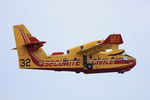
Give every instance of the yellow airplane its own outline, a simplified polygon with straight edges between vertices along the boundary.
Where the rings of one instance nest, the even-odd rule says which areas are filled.
[[[24,25],[15,25],[14,27],[13,25],[15,39],[16,41],[16,48],[14,48],[18,53],[19,68],[24,69],[35,69],[44,70],[65,71],[70,71],[78,73],[82,72],[87,74],[94,73],[99,73],[114,72],[123,73],[130,70],[132,68],[136,65],[136,59],[124,53],[126,51],[122,49],[119,49],[119,45],[123,43],[123,42],[122,38],[120,34],[112,34],[108,36],[109,37],[104,40],[99,40],[92,42],[79,46],[67,50],[67,55],[62,52],[55,52],[48,56],[41,47],[42,47],[44,43],[47,43],[44,41],[40,41],[35,37],[33,37]]]

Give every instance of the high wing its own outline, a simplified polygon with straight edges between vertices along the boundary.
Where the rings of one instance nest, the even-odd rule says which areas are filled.
[[[80,50],[81,51],[77,52],[77,54],[86,55],[88,55],[93,54],[99,52],[107,50],[105,49],[110,49],[111,47],[111,45],[106,45],[102,43],[103,44],[99,44],[89,48]]]
[[[93,46],[88,48],[82,49],[81,50],[76,53],[78,54],[85,55],[89,55],[100,52],[105,51],[107,49],[117,49],[118,45],[123,43],[123,42],[122,38],[120,34],[112,34],[108,36],[109,37],[105,39],[107,40],[101,41],[101,42],[96,44]],[[121,50],[122,52],[124,51],[122,50]]]

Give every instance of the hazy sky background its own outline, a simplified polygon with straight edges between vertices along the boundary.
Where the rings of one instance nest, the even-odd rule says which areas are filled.
[[[150,100],[150,61],[149,57],[150,47],[150,0],[0,0],[0,32],[1,50],[0,64],[1,62],[0,71],[0,100]],[[12,26],[22,24],[26,25],[32,34],[37,37],[41,40],[47,41],[43,49],[49,54],[55,51],[64,51],[75,46],[83,44],[88,42],[106,38],[109,34],[114,33],[122,33],[124,44],[119,47],[126,50],[127,53],[137,59],[137,65],[130,71],[124,74],[113,73],[97,74],[93,74],[87,75],[82,73],[78,74],[70,72],[61,72],[33,70],[24,70],[18,68],[18,63],[17,52],[9,49],[15,47],[15,43]]]

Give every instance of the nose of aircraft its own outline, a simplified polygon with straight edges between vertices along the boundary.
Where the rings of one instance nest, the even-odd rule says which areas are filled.
[[[130,58],[132,58],[131,63],[132,66],[134,67],[136,64],[136,59],[132,57]]]
[[[123,73],[128,71],[132,69],[136,64],[136,59],[134,57],[128,56],[128,65],[127,65],[120,71],[117,73]]]
[[[135,58],[130,56],[129,60],[129,64],[127,69],[129,70],[133,68],[136,64],[136,59]]]

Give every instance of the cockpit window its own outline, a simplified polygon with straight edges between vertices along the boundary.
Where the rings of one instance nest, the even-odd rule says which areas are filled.
[[[121,54],[124,56],[131,57],[131,56],[127,54],[125,52]]]
[[[121,57],[122,60],[126,62],[124,63],[129,63],[128,58],[126,57]]]
[[[121,54],[124,56],[128,55],[124,52],[124,53]]]
[[[122,57],[123,60],[127,61],[129,59],[126,57]]]

